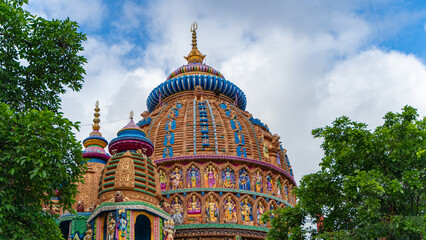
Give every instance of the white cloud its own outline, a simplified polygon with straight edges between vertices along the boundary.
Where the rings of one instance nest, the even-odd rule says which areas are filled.
[[[64,19],[67,17],[74,21],[77,21],[80,25],[84,25],[91,29],[95,29],[99,27],[103,17],[104,13],[105,7],[102,0],[92,0],[88,1],[84,0],[71,0],[67,1],[59,0],[31,0],[28,8],[32,13],[48,19],[53,18],[60,19]]]

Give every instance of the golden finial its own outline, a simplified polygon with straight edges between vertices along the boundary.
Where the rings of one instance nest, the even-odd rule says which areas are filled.
[[[206,56],[200,53],[197,47],[197,40],[196,31],[198,28],[198,24],[195,22],[194,21],[191,25],[190,30],[192,33],[192,48],[188,56],[184,57],[188,62],[189,63],[202,63],[205,57]]]
[[[134,113],[132,109],[130,112],[130,119],[133,119],[134,115]]]
[[[95,130],[99,130],[100,128],[100,124],[99,126],[100,121],[99,116],[100,116],[99,112],[100,110],[99,105],[99,101],[96,101],[95,107],[94,111],[95,110],[94,116],[95,118],[93,120],[94,124],[92,125],[92,129]]]

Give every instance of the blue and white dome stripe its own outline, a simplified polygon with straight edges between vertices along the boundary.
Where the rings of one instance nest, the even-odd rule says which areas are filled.
[[[174,78],[168,80],[162,83],[153,90],[150,94],[147,100],[147,107],[149,112],[152,112],[159,103],[160,94],[161,92],[161,98],[163,99],[174,94],[179,92],[186,91],[194,90],[197,85],[202,86],[204,91],[218,91],[222,94],[234,100],[238,93],[238,98],[237,102],[238,108],[244,111],[247,103],[245,94],[241,89],[234,84],[227,80],[223,78],[215,76],[207,75],[185,75]]]

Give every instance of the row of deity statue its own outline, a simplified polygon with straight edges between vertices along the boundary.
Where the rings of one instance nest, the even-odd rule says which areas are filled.
[[[173,220],[176,224],[192,224],[204,222],[205,223],[235,223],[262,226],[267,226],[262,220],[262,216],[266,211],[276,209],[278,206],[275,201],[267,204],[265,200],[261,198],[254,202],[250,197],[245,197],[240,200],[230,195],[225,196],[222,200],[221,204],[219,205],[220,200],[212,195],[207,195],[204,199],[204,205],[199,197],[194,194],[190,196],[185,200],[183,200],[178,196],[173,197],[170,203],[170,213]],[[220,219],[222,215],[222,222]]]
[[[175,142],[175,138],[174,131],[176,128],[176,122],[175,118],[179,116],[179,109],[181,108],[181,104],[180,103],[173,105],[169,112],[167,116],[167,121],[165,125],[164,129],[166,132],[163,145],[164,145],[163,156],[163,158],[169,157],[173,157],[173,146]]]
[[[275,177],[270,173],[265,174],[259,169],[252,171],[247,170],[245,167],[235,170],[232,166],[225,166],[220,174],[213,164],[207,165],[203,172],[195,164],[191,164],[186,170],[186,175],[179,166],[175,166],[170,169],[169,178],[167,175],[166,171],[162,169],[159,170],[159,179],[161,191],[184,189],[185,188],[228,188],[254,191],[260,193],[264,193],[278,197],[288,201],[292,198],[289,196],[291,190],[291,186],[287,181],[285,182],[279,177]],[[236,176],[235,172],[239,173]]]

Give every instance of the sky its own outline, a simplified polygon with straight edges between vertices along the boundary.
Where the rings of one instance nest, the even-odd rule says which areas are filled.
[[[129,112],[133,109],[139,121],[139,114],[146,110],[146,98],[157,85],[166,80],[168,74],[187,62],[183,57],[189,53],[191,46],[190,24],[195,20],[198,24],[198,46],[200,51],[207,56],[205,62],[216,69],[245,92],[247,99],[247,110],[268,125],[272,133],[280,135],[283,147],[287,149],[297,182],[304,175],[318,171],[323,154],[320,146],[322,139],[313,139],[311,130],[329,125],[338,117],[345,115],[356,121],[367,123],[371,130],[382,123],[384,114],[390,111],[399,112],[403,106],[410,105],[418,109],[420,116],[426,116],[426,1],[382,0],[342,0],[256,1],[244,0],[234,1],[218,0],[194,1],[74,0],[31,0],[26,9],[40,17],[63,19],[67,17],[79,23],[80,30],[87,35],[83,55],[87,58],[85,82],[81,92],[68,91],[62,98],[62,110],[67,118],[81,122],[80,132],[75,133],[81,142],[90,133],[96,99],[100,101],[101,131],[106,140],[111,140],[128,121]]]

